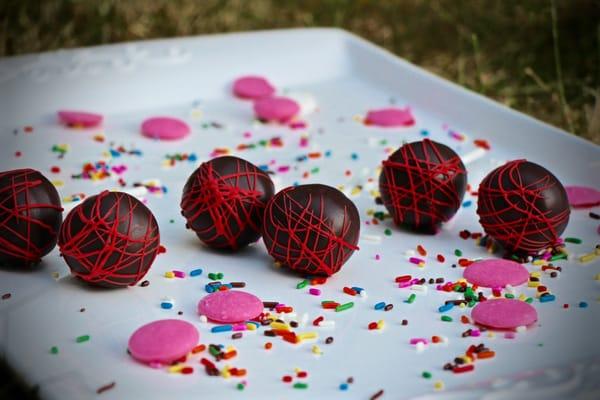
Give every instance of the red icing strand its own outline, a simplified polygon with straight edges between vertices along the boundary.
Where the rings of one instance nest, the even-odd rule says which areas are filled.
[[[96,196],[90,197],[71,211],[66,218],[60,231],[59,246],[62,254],[71,268],[73,275],[92,283],[98,283],[108,286],[122,286],[133,285],[145,275],[158,253],[160,238],[156,221],[151,212],[140,201],[125,193],[104,191]]]
[[[40,209],[50,209],[61,213],[63,209],[59,206],[47,203],[31,203],[32,191],[44,183],[37,175],[42,175],[32,169],[23,169],[19,170],[0,172],[0,181],[8,176],[11,183],[0,188],[0,228],[4,231],[0,238],[0,253],[27,262],[38,262],[55,244],[57,233],[55,227],[34,216],[34,211]],[[32,233],[34,229],[47,232],[46,240],[37,245],[32,238]],[[23,225],[28,226],[25,233],[16,228]]]
[[[482,226],[489,235],[512,251],[520,251],[528,253],[534,253],[547,246],[556,244],[568,220],[570,211],[567,205],[560,213],[543,206],[548,195],[544,193],[560,184],[550,173],[532,180],[523,177],[521,167],[527,160],[515,160],[504,165],[491,172],[481,183],[478,190],[478,212]]]
[[[232,249],[240,248],[240,237],[247,234],[249,229],[256,233],[260,232],[260,219],[257,215],[261,216],[266,206],[265,202],[261,200],[263,193],[260,189],[258,183],[259,178],[263,176],[264,172],[241,159],[236,159],[235,173],[220,174],[210,162],[203,163],[192,177],[193,181],[185,185],[190,189],[185,190],[181,202],[181,207],[190,226],[207,245],[215,247],[228,247]],[[195,223],[204,214],[208,214],[211,223],[204,228],[198,228]],[[222,244],[224,238],[226,245]]]
[[[345,240],[351,229],[351,221],[348,208],[344,206],[344,216],[339,236],[334,230],[326,216],[325,209],[328,200],[321,192],[319,196],[319,208],[317,212],[312,210],[313,194],[309,196],[306,204],[302,204],[288,194],[295,187],[288,187],[280,192],[266,207],[264,224],[270,228],[263,230],[263,238],[268,251],[275,259],[292,269],[317,275],[325,275],[329,276],[337,272],[349,257],[353,251],[358,250],[358,246]],[[283,221],[275,216],[275,211],[286,216]]]
[[[386,183],[381,185],[381,191],[388,191],[388,199],[385,203],[387,210],[393,210],[392,215],[396,224],[403,224],[407,215],[414,216],[414,222],[410,224],[417,228],[427,227],[447,221],[460,206],[462,195],[458,192],[454,180],[455,176],[467,174],[458,155],[448,158],[442,155],[436,143],[425,138],[420,144],[422,148],[423,157],[419,157],[415,152],[415,147],[410,145],[401,146],[400,150],[402,162],[394,161],[390,159],[383,162],[383,173],[386,178]],[[398,181],[397,173],[406,174],[408,184]],[[454,210],[449,217],[446,210]],[[430,149],[435,156],[431,157]]]

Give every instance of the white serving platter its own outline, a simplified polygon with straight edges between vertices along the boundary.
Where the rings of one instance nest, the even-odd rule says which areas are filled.
[[[544,281],[558,299],[552,303],[533,302],[539,314],[539,326],[511,338],[461,338],[467,326],[457,322],[466,311],[452,310],[453,323],[441,322],[437,307],[450,297],[431,288],[427,294],[418,292],[414,304],[403,303],[413,291],[396,288],[394,277],[402,274],[457,281],[462,275],[461,268],[451,268],[458,247],[468,259],[490,257],[484,249],[457,236],[460,230],[480,231],[474,203],[462,208],[437,236],[415,235],[395,229],[388,220],[378,225],[366,225],[368,209],[383,210],[370,195],[380,162],[404,141],[421,140],[423,129],[464,156],[474,150],[473,139],[486,139],[493,149],[468,165],[469,182],[475,189],[485,174],[505,160],[525,158],[548,167],[564,183],[600,187],[600,147],[505,107],[437,77],[349,33],[333,29],[300,29],[148,41],[29,55],[0,60],[0,170],[36,167],[52,180],[62,180],[61,198],[80,192],[89,195],[118,186],[114,179],[97,182],[70,179],[87,163],[103,159],[129,167],[123,178],[129,183],[157,178],[169,191],[162,196],[146,194],[147,204],[156,215],[167,254],[160,255],[145,278],[152,284],[119,290],[94,290],[75,281],[55,248],[34,271],[0,270],[0,294],[11,293],[10,299],[0,301],[0,354],[29,385],[37,385],[43,399],[161,399],[166,398],[365,399],[384,388],[384,398],[566,398],[598,395],[600,307],[600,285],[592,278],[600,272],[598,261],[582,265],[575,256],[592,251],[598,241],[597,222],[588,217],[588,210],[574,210],[564,236],[580,237],[584,244],[568,246],[573,259],[560,263],[564,271],[559,278]],[[234,154],[260,165],[291,167],[275,174],[278,189],[296,182],[343,185],[360,210],[362,225],[360,249],[322,289],[320,298],[295,288],[301,277],[274,267],[261,242],[237,254],[226,255],[204,249],[191,232],[185,230],[178,206],[185,178],[218,147],[232,149]],[[262,298],[292,305],[299,314],[308,313],[310,321],[320,315],[336,321],[335,329],[317,328],[318,341],[296,345],[248,332],[242,340],[231,340],[228,333],[210,333],[211,324],[201,324],[195,306],[204,295],[208,272],[224,272],[226,281],[246,281],[246,289]],[[162,318],[182,318],[198,326],[202,343],[234,344],[240,354],[228,364],[248,370],[246,390],[237,391],[238,378],[207,377],[194,355],[190,362],[196,369],[192,375],[174,374],[137,364],[125,353],[129,335],[143,323]],[[250,104],[232,97],[231,81],[247,73],[267,76],[282,92],[308,93],[316,99],[318,110],[305,117],[306,130],[254,123]],[[138,129],[144,117],[167,114],[186,120],[192,128],[192,136],[180,142],[160,143],[142,137]],[[369,110],[392,104],[412,108],[417,122],[416,127],[396,129],[369,128],[358,120]],[[459,375],[441,370],[444,364],[481,341],[497,352],[494,360],[477,362],[475,372]],[[81,109],[105,114],[105,123],[102,129],[74,130],[60,126],[55,119],[58,109]],[[294,374],[294,367],[308,371],[309,389],[299,390],[281,381],[283,375]],[[143,157],[104,158],[110,142],[143,151]],[[408,343],[411,337],[447,336],[448,345],[431,345],[421,353]],[[354,309],[341,313],[324,312],[319,302],[326,299],[356,302]],[[408,263],[406,252],[420,244],[430,252],[424,269]],[[178,163],[170,169],[162,166],[166,154],[194,152],[199,161]],[[266,140],[279,136],[285,146],[235,151],[236,145]],[[200,278],[166,279],[164,273],[175,268],[188,272],[198,266],[205,271]],[[361,286],[369,293],[365,300],[342,294],[343,286]],[[50,150],[54,144],[70,144],[70,150],[61,160]],[[297,156],[329,150],[330,155],[298,163]],[[383,332],[367,331],[369,321],[386,320]],[[374,311],[373,304],[382,301],[395,304],[391,312]],[[165,296],[176,301],[173,310],[162,310],[159,305]],[[355,381],[346,392],[338,388],[351,375]],[[448,136],[449,128],[466,136],[462,142]],[[98,395],[96,389],[113,381],[116,387]],[[90,334],[90,342],[76,344],[75,337]],[[325,354],[316,357],[310,349],[317,343]],[[516,292],[534,296],[535,289],[520,287]],[[445,390],[434,392],[434,381],[443,381]],[[447,256],[443,265],[434,260],[437,252]],[[308,136],[308,147],[298,146],[302,135]],[[92,140],[98,133],[106,137],[104,144]],[[357,184],[364,187],[358,195],[349,193]],[[322,343],[328,335],[336,339],[330,346]],[[273,341],[273,349],[267,353],[262,345]],[[49,172],[54,164],[62,169],[58,175]],[[431,371],[432,379],[421,378],[422,371]],[[52,346],[59,347],[59,354],[49,353]],[[585,300],[587,309],[576,306]]]

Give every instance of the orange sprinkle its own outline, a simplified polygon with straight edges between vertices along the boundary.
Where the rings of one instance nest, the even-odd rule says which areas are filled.
[[[417,248],[418,253],[422,256],[426,256],[427,255],[427,251],[426,250],[422,245],[418,245]]]
[[[271,342],[266,342],[268,343],[265,343],[264,347],[266,350],[270,350],[272,347],[273,346]]]
[[[495,352],[493,351],[482,351],[484,352],[477,353],[477,358],[480,359],[486,359],[495,357]]]
[[[206,348],[207,347],[203,344],[202,344],[195,346],[192,350],[192,354],[196,354],[201,352],[205,350]]]

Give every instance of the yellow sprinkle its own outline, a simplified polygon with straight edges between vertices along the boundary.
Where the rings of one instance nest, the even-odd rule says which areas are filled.
[[[466,304],[464,303],[460,303],[459,306],[459,308],[465,308],[466,306]]]
[[[171,271],[167,271],[166,273],[165,271],[164,277],[169,278],[174,278],[175,276],[173,272]]]
[[[372,190],[368,193],[373,197],[378,197],[380,196],[380,192],[377,190]]]
[[[358,187],[355,187],[351,192],[352,195],[356,195],[360,193],[362,189]]]
[[[235,347],[230,345],[231,346],[226,347],[225,351],[226,353],[232,351],[236,350],[236,348]]]
[[[317,339],[318,337],[317,333],[313,331],[309,332],[306,332],[298,334],[297,337],[300,340],[304,340]]]
[[[367,215],[369,216],[373,216],[375,212],[375,210],[373,209],[368,209],[366,212]]]
[[[342,185],[338,185],[337,189],[341,191],[343,191],[345,187],[343,184]]]
[[[282,267],[282,263],[277,261],[276,260],[273,264],[275,268],[280,268]]]
[[[533,288],[539,287],[540,283],[539,281],[531,281],[529,282],[528,283],[528,287]]]
[[[532,262],[533,265],[538,266],[546,264],[546,261],[542,259],[537,259]]]
[[[493,331],[488,331],[487,337],[488,336],[490,338],[495,338],[496,335],[495,334]]]
[[[600,281],[600,273],[598,274],[596,274],[594,278],[595,280]]]
[[[60,275],[59,272],[55,271],[51,273],[51,275],[55,280],[59,279]]]
[[[56,187],[63,187],[64,185],[64,181],[60,180],[53,180],[51,183]]]
[[[358,122],[362,122],[363,120],[362,116],[358,115],[356,115],[352,117],[354,121]]]
[[[438,391],[439,391],[444,389],[444,385],[443,381],[436,381],[434,384],[434,389]]]
[[[284,323],[274,322],[273,322],[270,324],[271,328],[279,330],[290,330],[290,326]]]
[[[177,364],[168,368],[168,372],[171,373],[179,373],[184,367],[184,365],[182,364]]]
[[[313,345],[312,348],[312,353],[314,354],[318,354],[318,355],[322,354],[322,352],[319,346],[317,345]]]
[[[537,271],[533,271],[535,272],[531,272],[530,275],[532,277],[540,278],[541,276],[541,272]]]
[[[254,324],[248,323],[246,325],[246,329],[252,331],[256,330],[256,326]]]
[[[456,282],[461,283],[465,283],[467,282],[465,278],[461,278]]]
[[[524,301],[528,298],[527,297],[525,294],[521,294],[519,297],[519,300]]]
[[[598,247],[594,249],[594,253],[597,255],[600,255],[600,247],[599,249]]]
[[[591,261],[595,259],[596,258],[596,254],[594,253],[589,253],[580,257],[579,260],[582,263],[586,263]]]
[[[302,369],[297,367],[295,369],[294,367],[294,372],[297,373],[302,371]]]
[[[385,325],[385,321],[383,320],[379,320],[377,323],[377,328],[379,329],[383,329]]]
[[[224,368],[221,372],[221,376],[226,379],[230,378],[231,377],[231,373],[229,372],[228,368]]]

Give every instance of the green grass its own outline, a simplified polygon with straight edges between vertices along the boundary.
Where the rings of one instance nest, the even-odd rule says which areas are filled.
[[[431,71],[519,110],[600,144],[600,2],[589,0],[510,0],[502,1],[464,0],[442,1],[410,0],[351,1],[347,0],[307,0],[303,1],[269,0],[236,1],[216,0],[91,1],[47,0],[3,0],[0,6],[0,55],[10,55],[71,47],[162,37],[172,37],[210,33],[291,27],[336,26],[352,31]]]

